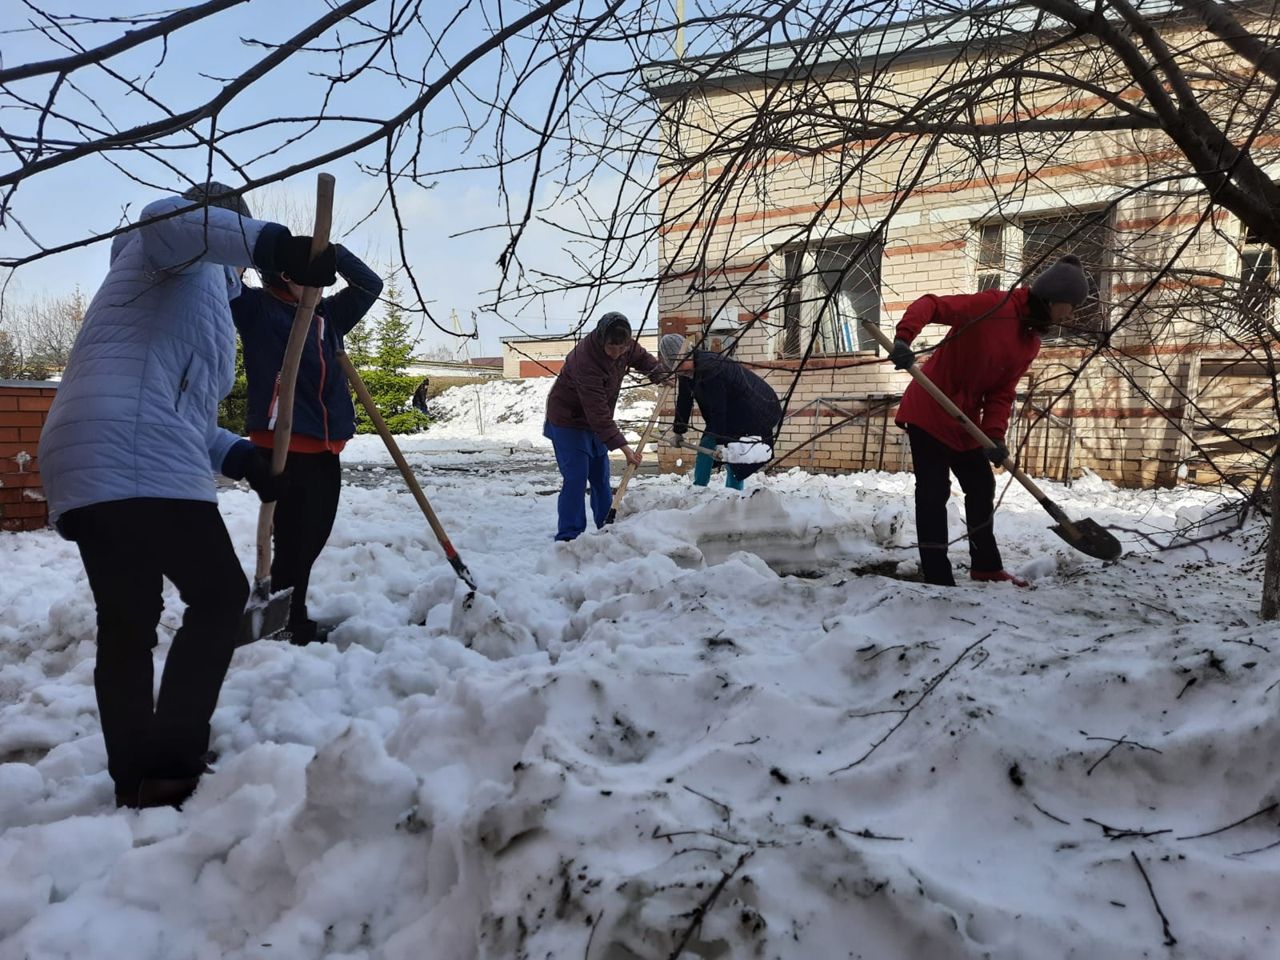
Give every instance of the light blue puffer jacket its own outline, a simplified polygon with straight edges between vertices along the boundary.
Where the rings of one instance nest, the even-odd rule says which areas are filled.
[[[252,266],[254,247],[263,231],[284,231],[277,225],[241,217],[232,211],[212,206],[140,227],[114,238],[109,272],[88,309],[38,445],[39,463],[52,522],[69,510],[96,503],[141,497],[217,501],[212,472],[221,470],[226,453],[239,438],[217,426],[217,404],[234,386],[235,332],[228,303],[240,290],[237,267]],[[178,196],[148,204],[141,214],[143,220],[192,203]]]

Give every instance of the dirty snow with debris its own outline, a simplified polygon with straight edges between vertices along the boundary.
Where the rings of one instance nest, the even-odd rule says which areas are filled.
[[[311,582],[312,616],[339,623],[329,644],[300,648],[263,640],[236,653],[212,725],[218,764],[183,810],[116,811],[92,693],[94,609],[74,547],[51,533],[0,534],[0,960],[206,960],[393,960],[495,958],[1035,958],[1260,958],[1280,956],[1280,633],[1258,619],[1260,525],[1202,544],[1186,542],[1226,520],[1213,490],[1120,491],[1094,478],[1046,488],[1072,516],[1089,516],[1117,531],[1129,552],[1112,565],[1075,554],[1046,528],[1049,518],[1016,484],[1005,490],[996,523],[1008,567],[1034,581],[1031,589],[968,582],[963,542],[952,545],[962,585],[949,590],[915,583],[910,477],[891,474],[753,476],[742,494],[669,476],[636,480],[615,526],[554,545],[556,472],[538,435],[540,416],[507,444],[476,440],[464,448],[431,432],[405,439],[407,454],[480,590],[471,604],[386,459],[345,485],[336,526]],[[219,502],[246,568],[252,565],[256,499],[236,488]],[[169,592],[156,656],[164,657],[181,605]],[[376,438],[359,438],[348,459],[374,459]]]

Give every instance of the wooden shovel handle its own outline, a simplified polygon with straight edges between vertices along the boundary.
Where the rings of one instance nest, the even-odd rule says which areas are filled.
[[[320,288],[306,287],[296,309],[279,375],[271,466],[274,476],[283,472],[291,440],[297,372],[316,306],[322,292]],[[317,177],[317,200],[310,255],[313,259],[328,247],[331,228],[335,181],[332,175],[320,172]],[[271,559],[271,535],[275,502],[261,504],[258,521],[255,579],[262,582],[270,575]]]
[[[634,449],[638,457],[642,453],[650,438],[656,425],[662,409],[670,392],[677,382],[677,375],[672,371],[662,386],[651,417]],[[628,486],[637,469],[636,464],[628,462],[614,495],[609,513],[610,518],[615,516]],[[681,350],[681,356],[687,351],[690,338],[686,337]]]
[[[345,352],[337,352],[338,362],[396,465],[436,537],[448,555],[454,552],[451,544],[434,510],[430,504],[372,397],[354,365]]]
[[[948,414],[959,423],[986,449],[995,449],[997,445],[939,388],[913,363],[907,371]],[[1079,532],[1066,515],[1015,463],[1010,455],[1006,457],[1002,464],[1033,496],[1041,505],[1063,528],[1066,533],[1075,540],[1080,538]],[[877,326],[864,321],[862,325],[887,351],[892,351],[893,343]]]
[[[339,364],[387,449],[412,495],[419,506],[447,558],[461,579],[474,591],[476,586],[471,574],[457,553],[380,412],[358,371],[345,351],[339,351],[336,355]]]
[[[634,449],[638,457],[645,448],[655,427],[662,408],[671,390],[671,383],[664,385],[655,404],[654,412]],[[629,461],[613,497],[610,513],[615,515],[629,483],[637,469],[637,465]]]

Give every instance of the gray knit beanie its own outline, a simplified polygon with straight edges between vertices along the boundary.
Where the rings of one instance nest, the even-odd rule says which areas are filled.
[[[1080,261],[1075,255],[1066,255],[1042,272],[1031,284],[1031,293],[1047,303],[1069,303],[1078,307],[1087,299],[1089,292],[1089,283]]]
[[[188,200],[201,202],[233,211],[244,217],[251,217],[250,209],[242,196],[233,193],[233,188],[216,181],[210,181],[204,184],[194,186],[183,192],[181,196]]]
[[[685,338],[681,335],[672,333],[662,336],[659,342],[658,349],[659,357],[666,370],[672,370],[683,359]]]

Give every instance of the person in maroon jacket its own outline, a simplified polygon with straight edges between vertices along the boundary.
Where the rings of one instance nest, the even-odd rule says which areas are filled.
[[[587,528],[584,495],[589,484],[593,518],[597,528],[603,526],[611,505],[612,496],[608,452],[619,448],[629,463],[639,465],[642,457],[630,447],[613,417],[623,377],[629,369],[640,370],[657,383],[665,374],[658,360],[635,342],[628,319],[622,313],[610,312],[601,317],[595,330],[582,339],[568,356],[548,397],[543,435],[551,440],[563,481],[558,501],[558,528],[555,540],[573,540]]]
[[[909,343],[929,323],[943,323],[953,328],[920,369],[997,445],[986,450],[915,381],[907,387],[895,420],[909,435],[916,480],[915,498],[918,542],[923,580],[934,585],[955,585],[948,550],[946,503],[950,495],[950,473],[954,473],[963,491],[971,561],[970,578],[979,581],[1003,581],[1026,587],[1026,582],[1005,571],[993,531],[995,479],[987,461],[1000,466],[1009,455],[1004,439],[1018,382],[1041,349],[1040,333],[1067,321],[1089,294],[1089,281],[1077,257],[1068,254],[1041,273],[1030,286],[1007,291],[991,290],[969,295],[925,296],[909,305],[897,327],[890,358],[897,369],[908,369],[916,359]]]

